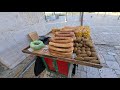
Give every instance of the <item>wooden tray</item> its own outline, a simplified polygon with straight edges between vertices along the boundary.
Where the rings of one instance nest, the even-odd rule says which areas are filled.
[[[74,64],[78,64],[82,65],[89,66],[97,68],[102,68],[102,65],[101,64],[91,63],[93,62],[88,62],[84,61],[76,60],[73,58],[65,58],[53,56],[49,53],[48,47],[46,44],[45,47],[40,50],[34,51],[33,52],[29,45],[28,47],[27,47],[22,50],[23,53],[32,54],[38,56],[47,57],[54,58],[54,60],[58,60],[71,63]],[[47,34],[45,35],[48,36],[52,37],[53,35],[51,31]],[[97,52],[98,58],[100,60],[98,53]],[[92,39],[90,36],[91,41]],[[94,43],[92,40],[93,43],[94,45]],[[95,49],[95,46],[94,47]]]
[[[100,64],[98,64],[90,62],[82,61],[76,60],[73,58],[65,58],[53,56],[49,53],[48,47],[46,44],[45,47],[40,50],[35,51],[31,51],[33,50],[29,47],[31,46],[29,46],[22,50],[23,53],[32,54],[38,56],[46,57],[55,58],[53,59],[58,60],[71,63],[75,64],[86,65],[84,66],[89,66],[97,68],[102,68],[102,65]]]

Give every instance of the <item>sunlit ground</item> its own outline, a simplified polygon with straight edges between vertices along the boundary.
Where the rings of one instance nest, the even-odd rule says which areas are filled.
[[[120,12],[85,12],[83,13],[92,14],[98,14],[99,16],[99,14],[103,15],[107,14],[105,15],[120,15]],[[81,13],[79,12],[67,12],[67,15],[78,15]],[[45,15],[49,16],[50,15],[54,15],[54,12],[45,12]],[[55,14],[57,14],[66,15],[66,12],[55,12]]]

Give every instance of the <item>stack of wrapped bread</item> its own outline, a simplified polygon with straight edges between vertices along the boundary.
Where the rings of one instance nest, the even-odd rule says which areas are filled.
[[[49,46],[49,50],[50,54],[54,56],[67,58],[71,58],[73,53],[74,48],[73,45],[73,40],[75,39],[75,35],[72,29],[70,29],[62,28],[59,32],[55,32],[55,33],[54,37],[51,37],[50,39]]]

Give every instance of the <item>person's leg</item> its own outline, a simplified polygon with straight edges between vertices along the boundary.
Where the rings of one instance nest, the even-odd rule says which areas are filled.
[[[73,64],[74,67],[73,68],[72,74],[75,75],[76,71],[76,65],[78,68],[78,65],[77,64]]]
[[[37,56],[36,59],[34,68],[34,72],[35,76],[38,76],[44,69],[45,71],[45,66],[41,59],[42,58]]]

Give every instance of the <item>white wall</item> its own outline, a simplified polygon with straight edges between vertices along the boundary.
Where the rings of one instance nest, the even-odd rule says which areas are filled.
[[[27,55],[27,54],[22,53],[22,49],[29,45],[30,41],[28,36],[27,36],[29,32],[36,31],[37,31],[39,35],[44,35],[49,32],[45,27],[44,13],[42,12],[0,12],[0,62],[6,66],[11,69],[13,68],[17,65],[24,60]]]

